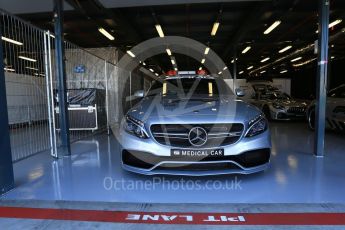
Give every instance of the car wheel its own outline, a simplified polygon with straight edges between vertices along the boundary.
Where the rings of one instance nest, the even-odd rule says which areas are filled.
[[[271,115],[270,110],[268,106],[264,106],[263,110],[263,114],[264,113],[267,120],[271,120]]]
[[[315,107],[311,108],[308,114],[308,123],[309,129],[314,130],[315,130]]]

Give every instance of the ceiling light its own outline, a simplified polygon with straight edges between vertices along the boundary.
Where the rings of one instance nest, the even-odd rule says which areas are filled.
[[[244,54],[248,52],[251,48],[251,46],[247,46],[242,52],[242,54]]]
[[[127,50],[127,54],[128,54],[132,57],[134,58],[135,56],[136,55],[129,50]]]
[[[170,49],[166,49],[167,54],[170,56],[172,55],[172,54]]]
[[[279,53],[282,53],[292,48],[292,46],[290,45],[286,47],[280,50],[279,49]]]
[[[261,74],[266,72],[266,70],[264,70],[260,72]]]
[[[228,69],[227,68],[226,65],[223,69],[224,70]]]
[[[10,72],[15,72],[15,69],[11,68],[6,68],[5,66],[4,70]]]
[[[158,24],[156,25],[155,26],[155,27],[160,37],[164,37],[164,34],[162,29],[160,25]]]
[[[213,25],[211,33],[211,36],[215,36],[218,29],[220,23],[219,22],[215,22]]]
[[[13,44],[19,45],[23,45],[23,43],[9,38],[1,36],[3,37],[1,37],[2,39],[3,40],[7,42],[9,42]]]
[[[281,24],[281,21],[275,21],[273,24],[264,31],[264,34],[268,34],[274,30],[275,28]]]
[[[42,74],[34,73],[35,76],[43,76],[44,77],[46,75]]]
[[[231,63],[234,63],[234,59],[233,60],[232,58]]]
[[[249,70],[253,68],[253,66],[250,66],[246,69]]]
[[[206,47],[204,53],[206,56],[209,52],[210,48],[208,47]]]
[[[271,58],[267,57],[263,59],[262,58],[261,63],[262,63],[267,61]]]
[[[294,62],[302,59],[302,57],[298,57],[296,58],[291,60],[291,62]]]
[[[149,71],[153,72],[155,71],[151,68],[150,67]]]
[[[144,62],[142,62],[143,66],[146,66],[146,63]]]
[[[239,73],[240,75],[244,73],[244,71],[240,71]]]
[[[159,74],[157,73],[154,74],[157,76],[159,76]]]
[[[110,40],[114,40],[115,38],[108,32],[103,28],[99,27],[101,28],[98,29],[100,33],[101,33]]]
[[[288,72],[287,70],[283,70],[279,72],[282,74]]]
[[[30,67],[26,67],[24,68],[33,70],[38,71],[38,70],[39,69]]]
[[[329,28],[333,27],[338,24],[342,22],[342,20],[340,19],[338,19],[334,21],[329,24]]]
[[[201,61],[202,65],[203,64],[205,63],[205,59],[204,57]]]
[[[331,56],[331,59],[334,59],[335,57],[336,56]]]
[[[221,71],[217,73],[220,74],[218,75],[222,74],[222,71]]]
[[[172,59],[171,58],[171,62],[174,66],[175,65],[175,61]]]
[[[202,70],[202,67],[199,67],[199,70]]]
[[[18,56],[18,58],[29,61],[33,62],[37,62],[37,60],[23,56]]]
[[[176,71],[178,71],[178,69],[176,68],[173,69]]]

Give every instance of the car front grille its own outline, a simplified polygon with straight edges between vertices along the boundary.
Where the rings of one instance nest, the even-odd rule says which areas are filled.
[[[243,132],[244,127],[243,124],[237,123],[231,124],[169,124],[157,124],[151,125],[150,129],[153,136],[155,140],[161,144],[170,146],[175,147],[188,148],[192,147],[195,148],[199,148],[192,145],[189,141],[189,134],[190,130],[194,127],[200,127],[204,129],[207,133],[207,140],[205,144],[199,147],[203,148],[216,147],[233,144],[239,140]]]
[[[289,108],[288,108],[287,112],[290,113],[297,113],[302,114],[300,113],[305,113],[305,107],[291,107]]]

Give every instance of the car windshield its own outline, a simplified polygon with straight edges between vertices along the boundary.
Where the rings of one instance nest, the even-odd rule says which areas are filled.
[[[279,92],[266,92],[266,93],[261,95],[262,100],[263,99],[276,100],[284,100],[291,99],[291,97],[285,93]]]
[[[184,97],[203,96],[212,97],[219,96],[219,92],[217,83],[215,79],[201,78],[175,78],[173,79],[168,79],[161,81],[155,81],[151,87],[147,95],[150,96],[155,95],[172,96],[178,96],[179,98]]]

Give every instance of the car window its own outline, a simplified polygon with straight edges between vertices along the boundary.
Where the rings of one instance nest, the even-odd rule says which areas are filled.
[[[170,79],[159,81],[155,81],[152,85],[147,95],[150,96],[159,94],[162,95],[172,95],[187,96],[188,94],[193,95],[198,95],[219,96],[219,89],[217,81],[215,79],[197,78],[199,79],[193,78],[177,78],[175,79]]]

